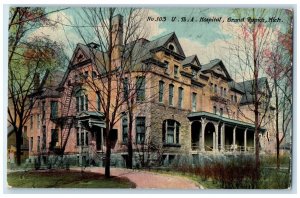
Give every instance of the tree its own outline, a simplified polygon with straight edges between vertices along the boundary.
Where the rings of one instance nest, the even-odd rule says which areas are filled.
[[[279,30],[276,35],[278,42],[272,43],[270,44],[268,49],[266,49],[265,53],[267,66],[266,71],[267,74],[273,82],[275,102],[275,124],[276,146],[277,168],[280,168],[280,163],[279,150],[281,144],[285,138],[290,126],[292,117],[292,59],[293,55],[292,40],[292,16],[290,11],[286,10],[286,12],[289,16],[289,20],[287,24],[289,27],[286,33],[281,33]],[[280,130],[282,135],[280,138]]]
[[[232,34],[235,36],[236,42],[231,44],[235,56],[236,64],[242,72],[241,77],[245,86],[245,81],[251,79],[251,90],[252,94],[251,98],[246,99],[252,102],[248,106],[249,111],[254,114],[254,119],[245,115],[240,115],[247,120],[253,122],[255,126],[254,135],[255,133],[255,162],[257,178],[259,177],[260,160],[259,153],[260,149],[259,138],[259,134],[264,124],[265,119],[269,111],[271,95],[265,80],[262,85],[262,82],[261,77],[265,75],[265,70],[266,66],[264,63],[265,56],[263,52],[267,49],[270,42],[274,42],[275,23],[266,22],[267,18],[271,16],[276,18],[280,14],[280,10],[272,10],[251,8],[253,9],[235,9],[234,14],[238,17],[248,19],[243,22],[238,23],[237,28],[237,32]],[[261,86],[266,84],[265,89]],[[242,87],[244,90],[246,87]]]
[[[41,75],[47,75],[47,66],[53,66],[57,57],[56,50],[58,45],[54,42],[52,42],[44,38],[29,38],[28,36],[32,30],[36,29],[45,25],[56,25],[47,19],[47,15],[58,11],[49,12],[47,13],[44,8],[15,7],[10,9],[9,27],[9,48],[8,67],[9,71],[8,84],[9,103],[8,110],[8,122],[13,126],[16,137],[16,159],[17,165],[21,165],[21,143],[23,128],[29,118],[33,105],[35,101],[29,99],[32,94],[40,88],[37,82]]]
[[[142,47],[143,43],[142,39],[145,35],[142,25],[142,10],[130,8],[83,8],[78,14],[80,21],[84,22],[86,29],[77,21],[75,27],[84,42],[87,44],[86,40],[94,39],[95,43],[89,44],[89,51],[95,65],[94,69],[100,77],[95,79],[89,78],[86,81],[87,86],[95,93],[97,93],[101,101],[101,110],[104,115],[106,128],[104,133],[105,137],[106,150],[105,155],[105,176],[110,178],[110,164],[111,150],[113,143],[111,138],[115,124],[128,112],[130,117],[129,123],[130,127],[128,134],[128,146],[130,158],[132,159],[132,138],[131,134],[132,126],[132,110],[136,107],[138,103],[142,103],[146,101],[145,95],[146,83],[148,78],[145,74],[149,69],[148,65],[140,62],[145,54]],[[128,87],[124,89],[124,84],[126,78]],[[141,45],[137,49],[135,45]],[[125,18],[123,26],[123,15]]]

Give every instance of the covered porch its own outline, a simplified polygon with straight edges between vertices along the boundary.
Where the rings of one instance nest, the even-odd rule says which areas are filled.
[[[246,152],[250,153],[255,151],[255,126],[252,124],[236,120],[230,119],[225,117],[210,113],[206,112],[194,112],[190,114],[189,113],[188,118],[191,122],[191,152],[199,152],[197,151],[206,152]],[[264,131],[264,129],[260,129],[260,131]]]

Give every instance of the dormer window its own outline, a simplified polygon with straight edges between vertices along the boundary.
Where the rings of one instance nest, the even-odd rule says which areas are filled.
[[[174,45],[170,44],[169,44],[168,48],[169,50],[174,51],[175,49]]]

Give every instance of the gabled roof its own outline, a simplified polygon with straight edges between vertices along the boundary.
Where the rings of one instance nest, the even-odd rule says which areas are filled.
[[[240,104],[249,104],[253,103],[255,99],[254,96],[254,80],[249,80],[245,81],[237,83],[238,87],[245,93],[242,97]],[[271,92],[269,88],[268,82],[266,77],[260,77],[262,78],[258,78],[258,86],[259,90],[257,91],[262,91],[262,89],[265,85],[266,86],[269,93]]]
[[[215,66],[219,65],[225,73],[228,80],[231,81],[232,81],[232,79],[230,75],[222,61],[219,59],[215,59],[213,60],[212,60],[208,63],[204,65],[202,65],[201,72],[203,73],[207,73],[211,71],[212,71],[212,70]]]
[[[176,32],[173,32],[158,38],[152,41],[151,41],[146,45],[148,49],[152,52],[158,51],[162,49],[176,56],[177,55],[179,56],[177,57],[183,60],[185,57],[184,51],[183,50],[175,33]],[[167,46],[172,40],[176,46],[177,50],[176,52],[169,50]]]
[[[194,68],[199,70],[201,69],[201,65],[199,60],[197,56],[198,55],[194,55],[187,57],[181,62],[183,66],[183,67],[187,67],[190,66]],[[193,63],[196,62],[196,64]]]

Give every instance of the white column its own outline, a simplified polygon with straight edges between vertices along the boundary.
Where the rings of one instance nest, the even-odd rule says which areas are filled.
[[[248,151],[247,150],[247,127],[244,132],[244,152]]]
[[[233,149],[235,152],[236,146],[236,127],[237,129],[236,125],[233,129]]]
[[[218,145],[219,144],[218,139],[218,132],[219,134],[218,128],[218,124],[220,123],[216,123],[214,124],[215,130],[215,147],[214,147],[217,152],[219,150]]]
[[[223,123],[221,129],[221,151],[224,151],[225,139],[225,123]]]
[[[201,150],[204,151],[205,151],[205,129],[207,122],[206,124],[206,119],[205,118],[201,118]]]

